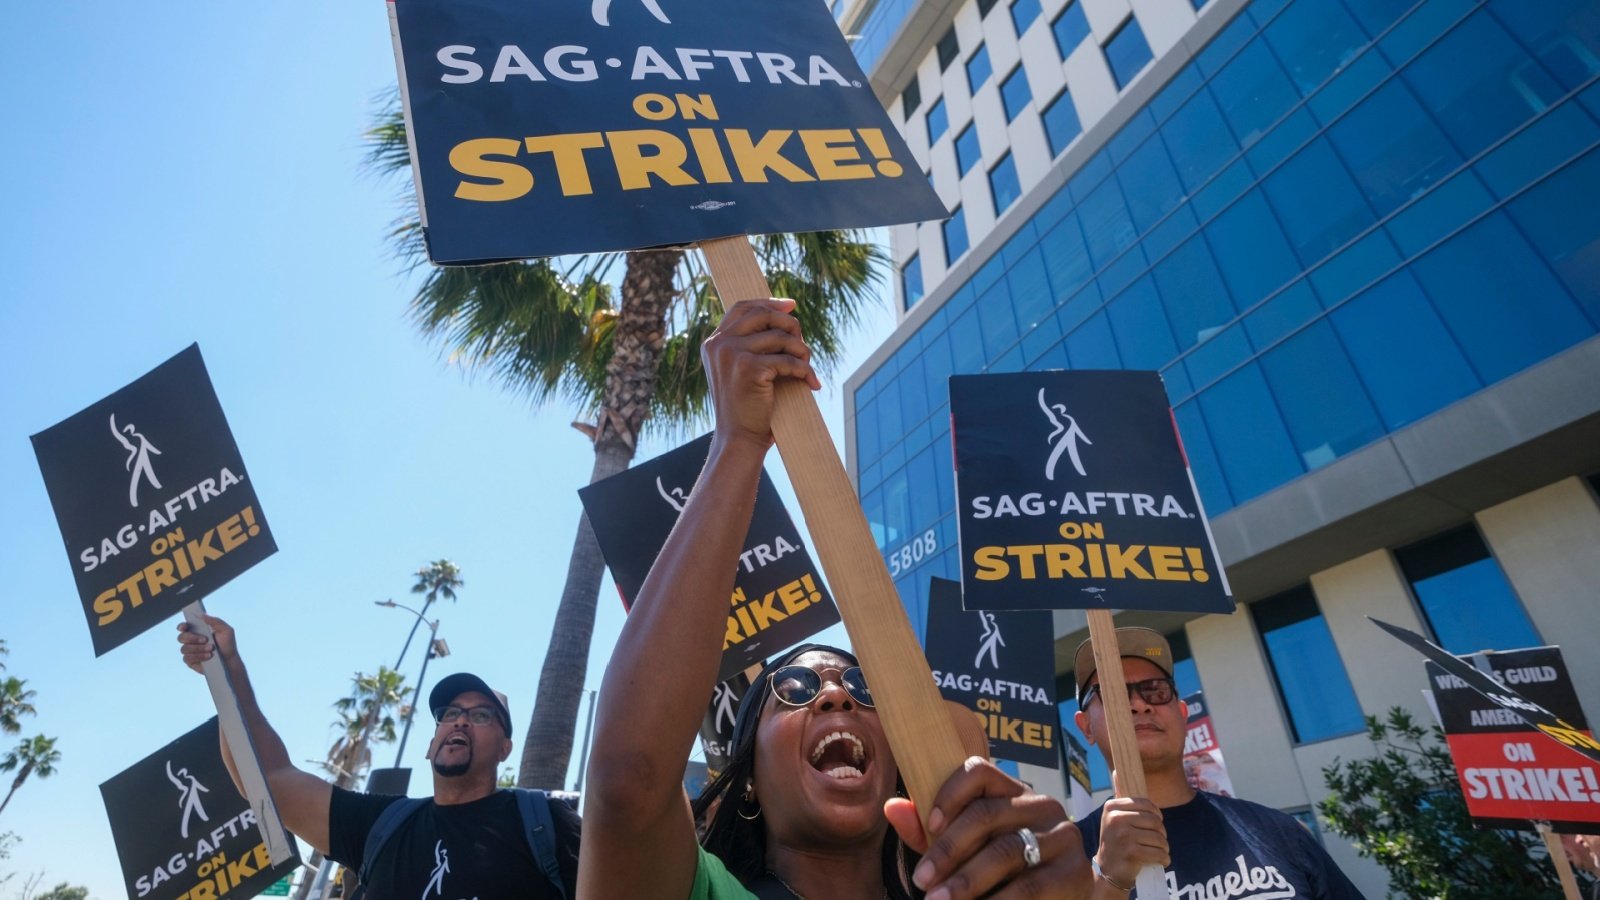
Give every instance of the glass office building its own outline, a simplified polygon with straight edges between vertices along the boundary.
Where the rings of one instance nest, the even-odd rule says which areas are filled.
[[[1202,619],[1125,614],[1182,638],[1192,677],[1205,687],[1240,795],[1295,812],[1315,804],[1325,762],[1363,752],[1362,717],[1401,704],[1426,716],[1421,665],[1365,623],[1367,614],[1412,626],[1457,652],[1561,642],[1565,635],[1600,633],[1600,515],[1592,479],[1600,461],[1600,0],[975,0],[842,3],[839,20],[952,217],[890,231],[903,318],[893,335],[847,383],[851,470],[876,537],[917,627],[924,617],[929,576],[959,576],[946,381],[951,374],[1063,368],[1160,370],[1241,611]],[[1058,660],[1083,636],[1082,616],[1058,614]],[[1579,683],[1600,687],[1600,664],[1567,654]],[[1363,885],[1381,894],[1382,877],[1370,869]]]

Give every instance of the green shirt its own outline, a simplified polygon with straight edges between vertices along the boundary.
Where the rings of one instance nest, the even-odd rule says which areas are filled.
[[[688,900],[756,900],[756,896],[746,889],[739,880],[728,871],[720,859],[702,848],[698,848],[698,858],[694,882]]]

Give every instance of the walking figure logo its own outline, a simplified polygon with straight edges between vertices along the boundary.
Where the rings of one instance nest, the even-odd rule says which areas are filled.
[[[983,639],[974,662],[974,668],[981,668],[983,658],[987,654],[990,660],[990,665],[996,669],[1000,668],[997,656],[998,648],[1006,645],[997,624],[995,614],[988,612],[979,612],[984,631]]]
[[[603,26],[609,26],[609,10],[612,0],[592,0],[592,16],[597,24]],[[657,0],[641,0],[642,5],[659,21],[664,24],[671,24],[670,20],[659,6]]]
[[[1065,405],[1060,403],[1050,404],[1045,401],[1045,388],[1040,388],[1037,398],[1039,406],[1054,428],[1045,440],[1055,443],[1047,463],[1045,473],[1047,480],[1054,480],[1056,466],[1064,451],[1068,454],[1073,467],[1080,476],[1087,476],[1079,454],[1078,443],[1093,445],[1090,440],[1067,410]]]
[[[153,488],[159,489],[162,487],[153,470],[150,455],[161,455],[161,451],[154,446],[131,424],[123,426],[119,431],[114,413],[110,417],[109,422],[112,434],[128,453],[125,468],[132,473],[129,489],[129,501],[131,506],[138,507],[137,495],[141,479],[147,479]]]
[[[675,487],[669,490],[665,488],[659,475],[656,479],[656,486],[661,497],[679,513],[683,511],[688,499],[681,487]]]
[[[443,897],[443,878],[450,871],[448,863],[448,852],[442,847],[442,839],[437,841],[434,852],[435,860],[435,866],[429,882],[422,895],[423,900],[427,898],[430,893],[435,893],[439,896]]]
[[[202,804],[200,794],[209,790],[200,783],[197,778],[189,773],[186,767],[173,771],[170,760],[165,763],[168,777],[180,794],[178,805],[183,811],[180,832],[181,837],[188,838],[190,819],[191,815],[198,814],[200,820],[204,822],[209,820]]]
[[[723,732],[722,722],[725,716],[728,723],[728,733],[731,733],[736,723],[736,716],[734,704],[733,689],[727,682],[722,682],[717,685],[714,701],[715,711],[713,723],[715,728],[719,733]]]

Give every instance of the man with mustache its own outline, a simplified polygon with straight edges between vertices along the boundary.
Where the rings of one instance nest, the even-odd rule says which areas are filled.
[[[1074,721],[1091,745],[1099,745],[1108,765],[1113,767],[1103,703],[1129,702],[1147,787],[1147,798],[1114,798],[1077,823],[1096,873],[1094,898],[1104,900],[1129,896],[1140,868],[1150,863],[1167,867],[1167,886],[1174,900],[1250,900],[1254,898],[1307,898],[1314,900],[1363,900],[1360,894],[1307,829],[1287,814],[1247,801],[1196,791],[1186,780],[1183,758],[1188,713],[1173,684],[1172,654],[1166,638],[1149,628],[1116,628],[1127,691],[1126,699],[1101,696],[1091,643],[1084,640],[1075,653],[1075,676],[1079,706]]]
[[[577,814],[562,802],[550,802],[543,792],[502,790],[497,787],[497,768],[512,753],[511,720],[506,699],[475,675],[460,673],[442,678],[428,695],[436,726],[427,751],[433,770],[432,798],[363,794],[339,788],[293,765],[285,745],[260,711],[231,627],[223,620],[207,616],[215,641],[179,624],[182,660],[195,671],[216,652],[225,665],[284,827],[333,860],[361,874],[361,892],[367,897],[491,898],[574,898],[580,825]],[[243,790],[225,737],[221,751],[236,785]]]

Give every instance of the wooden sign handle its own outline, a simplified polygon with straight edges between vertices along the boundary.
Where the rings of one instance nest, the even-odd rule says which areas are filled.
[[[1093,609],[1086,612],[1098,683],[1119,794],[1124,797],[1148,797],[1148,792],[1130,708],[1126,701],[1127,689],[1112,613],[1104,609]],[[1159,865],[1148,865],[1138,872],[1136,884],[1138,900],[1154,900],[1170,897],[1164,872]]]
[[[777,446],[796,493],[821,566],[827,578],[854,649],[878,701],[878,712],[908,790],[925,822],[940,786],[966,759],[961,742],[866,521],[865,516],[808,386],[787,378],[777,384],[773,424]],[[747,236],[704,241],[700,246],[724,308],[742,300],[767,298],[772,295]]]
[[[1567,855],[1558,835],[1553,832],[1547,822],[1537,822],[1536,827],[1545,844],[1550,856],[1551,863],[1556,870],[1566,900],[1581,900],[1577,882]]]
[[[277,813],[266,779],[247,729],[229,678],[219,654],[215,653],[201,665],[218,714],[219,728],[226,739],[239,776],[245,789],[245,796],[253,812],[267,848],[272,865],[277,866],[293,858],[288,836]],[[185,606],[181,611],[192,632],[211,640],[213,635],[212,628],[204,621],[205,609],[199,600]]]

